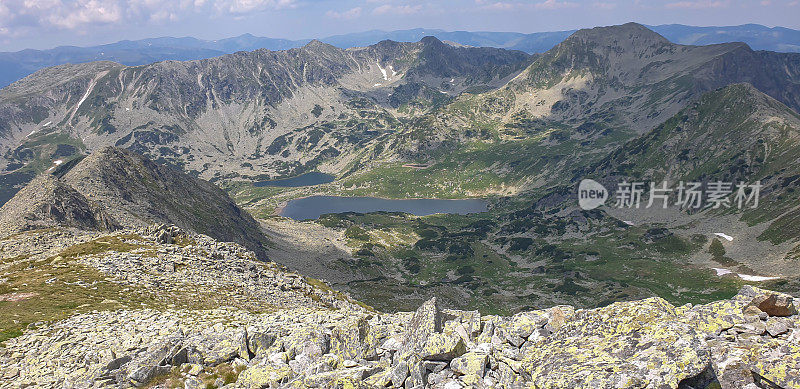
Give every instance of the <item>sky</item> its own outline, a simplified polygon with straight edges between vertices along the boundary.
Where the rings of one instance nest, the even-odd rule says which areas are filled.
[[[701,26],[737,25],[751,23],[800,29],[800,0],[535,0],[531,1],[505,0],[234,0],[0,0],[0,51],[13,51],[28,48],[43,49],[63,45],[84,46],[162,36],[189,36],[205,39],[218,39],[249,33],[259,36],[294,39],[313,38],[371,30],[394,30],[416,28],[435,28],[447,30],[534,32],[565,30],[623,23],[631,21],[652,25],[677,23]]]

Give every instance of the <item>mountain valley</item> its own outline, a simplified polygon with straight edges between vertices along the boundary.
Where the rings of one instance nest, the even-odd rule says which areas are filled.
[[[0,266],[0,304],[15,316],[0,320],[0,364],[19,385],[74,386],[287,387],[423,387],[567,387],[576,382],[585,387],[798,387],[797,307],[791,296],[800,296],[800,207],[800,54],[756,51],[741,42],[696,46],[676,44],[644,26],[632,23],[577,31],[545,53],[459,46],[430,36],[413,43],[385,41],[366,47],[342,49],[316,40],[284,51],[257,50],[186,62],[168,61],[136,66],[99,62],[45,68],[0,91]],[[417,216],[399,212],[337,212],[300,222],[280,215],[289,201],[316,195],[400,199],[483,199],[487,212]],[[677,189],[661,199],[672,207],[645,206],[659,183],[700,183],[706,190],[698,199],[711,203],[713,183],[731,182],[729,207],[682,207]],[[592,209],[579,207],[579,189],[588,178],[606,191],[605,205]],[[153,324],[138,332],[127,328],[106,353],[93,343],[108,338],[115,321]],[[321,183],[269,186],[254,183],[306,174],[326,174]],[[625,182],[642,183],[642,206],[618,206]],[[758,206],[736,206],[736,184],[760,187]],[[43,338],[81,333],[75,357]],[[66,368],[26,362],[26,349],[64,359]],[[77,296],[60,310],[56,296]]]

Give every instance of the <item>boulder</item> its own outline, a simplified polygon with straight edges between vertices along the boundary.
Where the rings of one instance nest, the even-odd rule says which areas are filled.
[[[467,349],[462,338],[455,334],[445,334],[435,333],[427,338],[422,349],[419,354],[420,358],[424,360],[449,361],[465,353]]]
[[[640,301],[615,303],[599,309],[579,311],[552,334],[547,342],[540,342],[523,357],[522,369],[535,387],[676,387],[681,380],[701,374],[712,361],[704,347],[704,338],[688,325],[678,321],[674,307],[661,298],[650,298]]]
[[[242,350],[247,348],[243,345],[246,339],[246,334],[242,334],[241,330],[223,328],[219,332],[215,329],[208,330],[201,334],[193,336],[186,341],[191,346],[188,355],[188,361],[206,366],[214,366],[231,361],[235,358],[241,356]]]
[[[239,375],[237,383],[240,387],[251,388],[276,387],[286,383],[293,372],[288,366],[278,366],[263,365],[248,368]]]
[[[248,346],[249,351],[255,356],[263,354],[275,341],[276,337],[273,333],[267,332],[256,332],[250,334],[247,340]]]
[[[772,293],[763,293],[754,297],[750,304],[755,307],[771,316],[785,317],[788,316],[796,315],[798,312],[793,302],[793,297],[789,295],[780,293],[770,292]]]
[[[548,316],[546,312],[542,311],[532,311],[519,313],[515,315],[507,322],[500,326],[503,329],[509,333],[515,335],[520,338],[526,339],[535,331],[548,324]],[[556,312],[555,308],[551,314],[554,326],[561,326],[566,317],[561,309]],[[556,323],[557,320],[561,323]]]
[[[120,369],[118,381],[128,381],[137,386],[143,385],[149,382],[155,376],[169,372],[175,358],[175,364],[180,364],[186,361],[181,355],[182,350],[183,338],[179,336],[173,336],[163,341],[153,345],[146,350],[126,363]],[[122,361],[119,360],[110,362],[107,367],[112,367]]]
[[[392,383],[395,387],[402,387],[405,381],[409,374],[409,369],[408,365],[406,361],[401,361],[392,368],[390,375],[390,379]]]
[[[366,318],[362,317],[357,317],[346,320],[332,330],[330,342],[330,352],[344,359],[362,359],[366,351],[371,351],[367,338],[370,328]]]
[[[435,296],[421,305],[414,313],[406,328],[403,343],[404,349],[420,349],[426,342],[431,335],[437,333],[441,333],[443,328],[442,315]]]
[[[465,383],[474,385],[484,377],[486,365],[488,361],[488,358],[486,354],[471,352],[467,353],[450,361],[450,366],[453,371],[464,376],[462,379]]]
[[[785,333],[790,329],[790,323],[786,319],[773,317],[768,319],[765,325],[766,330],[769,335],[773,337],[776,337]]]

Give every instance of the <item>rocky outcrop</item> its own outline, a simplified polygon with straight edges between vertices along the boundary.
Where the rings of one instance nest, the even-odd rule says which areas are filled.
[[[145,227],[153,223],[174,224],[188,231],[207,235],[221,241],[237,242],[252,250],[262,259],[266,258],[265,248],[269,244],[259,225],[250,214],[240,209],[226,193],[211,183],[188,175],[181,171],[162,164],[157,164],[134,152],[114,147],[106,147],[90,155],[64,174],[63,181],[102,207],[117,220],[126,226]]]
[[[90,201],[82,194],[53,176],[45,174],[35,179],[0,209],[0,236],[41,228],[46,228],[60,226],[78,228],[88,230],[111,230],[119,228],[119,224],[100,207]]]
[[[295,284],[278,268],[257,271],[251,255],[232,244],[219,244],[203,236],[185,235],[194,242],[188,246],[155,243],[165,234],[174,235],[172,227],[138,231],[157,248],[157,255],[110,252],[83,256],[81,260],[124,283],[167,291],[173,286],[193,284],[208,290],[242,289],[249,300],[273,301],[277,309],[261,313],[235,307],[200,310],[178,309],[129,309],[78,314],[60,322],[33,324],[23,335],[9,340],[0,350],[0,370],[6,387],[137,387],[142,386],[199,388],[210,386],[232,388],[299,387],[368,387],[435,388],[487,387],[596,388],[703,388],[718,385],[723,388],[800,387],[800,319],[792,296],[747,286],[731,299],[700,305],[674,306],[659,298],[615,303],[599,309],[582,309],[560,306],[505,317],[440,308],[434,297],[414,312],[386,313],[371,311],[344,299],[337,304],[320,304],[321,299],[300,296],[337,296],[299,280]],[[223,259],[204,261],[202,251]],[[129,236],[135,231],[123,231],[116,236]]]
[[[10,201],[0,209],[0,235],[44,227],[73,227],[85,230],[114,230],[123,226],[144,228],[154,223],[173,224],[188,232],[208,235],[218,240],[240,243],[255,253],[261,259],[266,259],[266,248],[269,243],[260,226],[251,215],[240,209],[226,193],[213,184],[167,166],[157,164],[133,152],[113,147],[106,147],[83,159],[58,177],[45,173],[29,184]],[[172,243],[173,235],[163,235],[161,243]],[[176,231],[163,231],[172,234]]]

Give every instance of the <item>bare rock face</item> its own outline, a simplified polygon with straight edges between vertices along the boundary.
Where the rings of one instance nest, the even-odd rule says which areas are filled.
[[[265,258],[265,246],[267,242],[257,222],[247,213],[241,210],[221,189],[206,181],[192,177],[179,170],[153,162],[138,154],[121,148],[106,147],[88,156],[65,174],[63,180],[91,200],[101,205],[117,220],[127,226],[145,227],[154,223],[174,224],[190,232],[205,234],[219,240],[239,243],[253,251],[261,258]]]
[[[33,229],[61,226],[77,228],[88,230],[113,230],[119,228],[118,224],[101,208],[93,204],[82,194],[53,176],[45,174],[35,179],[0,209],[0,234],[5,235]]]
[[[782,293],[770,293],[766,294],[760,294],[753,298],[751,305],[758,307],[761,311],[766,313],[770,316],[786,317],[794,315],[798,313],[793,301],[793,297]]]
[[[0,210],[0,232],[10,233],[37,228],[59,226],[74,227],[86,230],[114,230],[123,225],[127,227],[145,227],[155,224],[173,224],[188,232],[205,234],[219,240],[239,243],[256,253],[259,258],[266,259],[265,248],[267,240],[257,222],[247,213],[241,210],[221,189],[210,183],[164,165],[157,164],[133,152],[113,147],[106,147],[83,159],[59,178],[46,173],[32,182]],[[162,243],[172,243],[178,231],[163,231]]]

